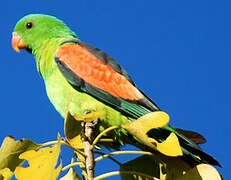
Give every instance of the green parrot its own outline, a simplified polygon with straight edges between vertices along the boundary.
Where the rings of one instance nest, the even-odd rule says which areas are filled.
[[[13,33],[12,42],[12,46],[18,53],[20,49],[24,49],[33,54],[36,60],[37,68],[45,83],[47,94],[50,100],[60,114],[65,118],[67,110],[72,116],[84,114],[88,112],[94,112],[103,111],[106,113],[100,117],[98,131],[112,126],[124,124],[133,121],[142,116],[151,112],[160,111],[159,107],[141,91],[136,86],[127,73],[117,62],[104,52],[86,43],[79,40],[75,33],[68,28],[62,21],[52,16],[40,14],[33,14],[23,17],[16,25]],[[212,157],[201,150],[197,144],[204,142],[203,137],[196,133],[179,129],[167,125],[153,130],[148,134],[160,142],[164,141],[172,131],[179,139],[180,145],[183,152],[183,158],[193,165],[201,163],[207,163],[220,166],[220,164]],[[114,139],[118,141],[118,144],[131,143],[136,142],[135,138],[125,131],[121,130],[117,130],[113,136]],[[111,146],[113,149],[113,142]]]

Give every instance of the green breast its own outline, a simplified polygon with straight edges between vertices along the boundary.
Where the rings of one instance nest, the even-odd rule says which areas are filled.
[[[44,43],[40,46],[39,50],[34,52],[34,55],[36,59],[38,69],[45,82],[47,94],[51,102],[55,107],[58,112],[64,117],[65,117],[67,110],[73,115],[79,114],[83,114],[90,111],[106,111],[105,116],[100,120],[108,126],[119,125],[128,122],[127,118],[122,115],[121,113],[110,107],[102,103],[86,93],[80,92],[73,88],[67,81],[61,73],[58,68],[56,64],[54,59],[56,50],[58,49],[60,42],[64,41],[64,39],[54,39]]]

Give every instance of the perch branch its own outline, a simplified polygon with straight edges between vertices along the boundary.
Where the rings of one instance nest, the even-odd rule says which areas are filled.
[[[86,157],[85,162],[86,172],[89,179],[93,179],[94,177],[94,168],[95,164],[94,159],[94,154],[92,148],[91,150],[92,142],[92,138],[94,126],[94,123],[92,122],[88,122],[84,123],[84,136],[85,136],[83,141],[84,149],[84,153]]]

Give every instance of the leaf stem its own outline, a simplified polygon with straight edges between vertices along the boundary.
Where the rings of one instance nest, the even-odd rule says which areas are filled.
[[[50,141],[39,145],[42,147],[51,145],[56,144],[58,143],[57,139],[56,141]],[[60,143],[63,144],[63,141],[62,143],[63,140],[60,140]]]
[[[64,140],[60,140],[60,142],[61,144],[66,146],[74,150],[75,151],[76,151],[81,154],[84,155],[84,153],[80,150],[73,147],[66,141]],[[56,141],[51,141],[41,144],[40,145],[40,149],[42,147],[51,145],[56,144],[58,143],[57,139]]]
[[[123,164],[121,163],[115,159],[110,156],[107,157],[116,163],[120,166]],[[94,153],[101,154],[101,155],[105,155],[106,154],[98,151],[94,151]],[[100,160],[101,160],[101,159],[100,158]],[[99,160],[98,159],[98,161],[99,161]],[[95,162],[96,162],[96,161],[95,160]]]
[[[105,154],[96,158],[95,161],[96,162],[102,160],[104,158],[109,157],[113,155],[129,154],[139,154],[148,155],[152,156],[153,154],[151,152],[141,151],[117,151],[107,154]],[[94,152],[100,154],[101,154],[100,152],[96,151]]]
[[[92,149],[93,149],[95,144],[97,143],[102,136],[108,132],[114,130],[115,129],[122,128],[119,126],[114,126],[110,127],[101,132],[94,140],[92,144],[91,150]]]
[[[112,139],[106,138],[102,138],[97,142],[114,142],[114,140]]]
[[[95,180],[99,180],[109,177],[117,175],[127,174],[128,175],[136,175],[140,176],[153,180],[159,180],[159,179],[146,174],[134,171],[115,171],[107,173],[97,176],[96,178],[93,179]]]
[[[82,164],[82,162],[75,162],[70,164],[69,164],[61,169],[61,173],[62,172],[72,167],[77,166]]]

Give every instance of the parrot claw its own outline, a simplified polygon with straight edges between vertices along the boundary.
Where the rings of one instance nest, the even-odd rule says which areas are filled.
[[[98,119],[92,121],[92,126],[96,126],[98,122]]]

